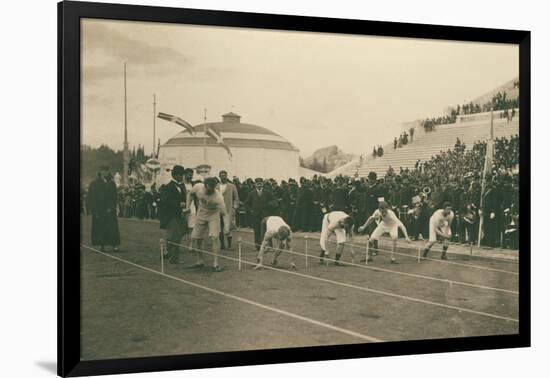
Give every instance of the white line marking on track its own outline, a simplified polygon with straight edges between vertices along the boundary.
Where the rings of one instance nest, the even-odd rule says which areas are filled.
[[[265,269],[277,271],[305,278],[316,280],[354,289],[393,297],[406,300],[440,307],[474,314],[493,318],[503,320],[519,323],[519,319],[484,312],[446,304],[403,295],[393,293],[366,287],[357,286],[355,285],[332,280],[315,276],[298,273],[297,272],[284,270],[264,265],[263,268]],[[240,260],[231,257],[218,254],[218,258],[221,258],[237,262]],[[196,248],[191,249],[210,255],[215,255],[208,251]],[[250,265],[256,265],[256,263],[246,260],[241,260],[242,263]],[[187,249],[189,249],[189,247],[177,243],[169,242],[171,244]]]
[[[339,327],[313,319],[269,306],[244,298],[204,286],[191,281],[186,280],[157,271],[109,254],[105,253],[86,245],[81,244],[82,247],[88,249],[97,253],[146,271],[198,288],[245,303],[270,311],[303,321],[325,328],[355,337],[370,342],[382,342],[383,340],[366,335]]]

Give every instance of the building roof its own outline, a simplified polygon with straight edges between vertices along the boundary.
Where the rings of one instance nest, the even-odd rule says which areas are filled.
[[[204,142],[204,135],[205,125],[210,129],[221,135],[225,144],[230,147],[257,148],[277,149],[293,151],[299,150],[287,140],[273,131],[260,126],[240,122],[240,116],[232,112],[222,115],[224,122],[211,122],[204,124],[199,124],[192,127],[197,133],[192,136],[186,129],[168,140],[163,146],[202,146]],[[219,144],[213,137],[206,136],[206,145],[211,146]],[[229,121],[228,118],[234,118]]]

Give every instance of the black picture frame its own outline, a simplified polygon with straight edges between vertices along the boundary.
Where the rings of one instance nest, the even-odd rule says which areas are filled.
[[[492,349],[526,347],[530,346],[530,263],[530,32],[526,31],[339,19],[236,12],[64,1],[58,4],[58,225],[58,375],[63,376],[75,376],[143,372],[324,360]],[[139,21],[268,29],[401,37],[514,44],[519,45],[520,111],[520,194],[522,223],[520,236],[521,254],[519,265],[519,334],[506,335],[390,342],[370,344],[329,346],[253,351],[247,351],[85,361],[80,361],[80,255],[78,251],[80,243],[80,216],[79,211],[80,169],[80,18]]]

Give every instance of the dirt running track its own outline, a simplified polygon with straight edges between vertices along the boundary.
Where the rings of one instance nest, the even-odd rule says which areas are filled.
[[[284,253],[279,260],[282,271],[264,269],[256,272],[244,261],[254,262],[256,253],[252,245],[243,243],[242,256],[243,260],[242,271],[238,271],[238,262],[221,259],[222,272],[216,273],[210,267],[193,269],[194,255],[183,253],[183,263],[175,266],[166,263],[164,276],[107,256],[81,246],[82,359],[93,359],[165,355],[368,342],[504,334],[518,333],[518,285],[517,264],[512,262],[483,260],[451,255],[450,260],[463,264],[500,270],[496,271],[430,261],[417,262],[415,257],[399,256],[400,265],[391,265],[385,252],[378,256],[368,269],[356,266],[320,266],[314,257],[320,251],[314,240],[309,240],[308,269],[303,256],[295,256],[299,276],[287,273],[290,256]],[[163,235],[157,223],[119,219],[123,251],[107,254],[154,271],[160,271],[159,240]],[[90,246],[90,218],[82,217],[82,246]],[[304,239],[295,238],[292,249],[302,254],[305,250]],[[378,270],[376,268],[442,279],[438,281]],[[238,234],[247,242],[254,241],[251,232]],[[237,258],[236,248],[232,251],[224,251],[225,256]],[[343,259],[351,262],[348,246]],[[402,249],[398,252],[416,254],[414,250]],[[272,253],[267,253],[266,262],[271,262]],[[461,282],[485,287],[464,286]],[[166,276],[171,276],[185,281],[179,281]]]

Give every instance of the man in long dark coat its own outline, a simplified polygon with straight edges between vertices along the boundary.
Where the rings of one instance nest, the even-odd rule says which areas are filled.
[[[186,188],[183,182],[185,168],[179,165],[175,165],[172,169],[172,180],[167,184],[163,186],[160,192],[160,205],[159,212],[160,228],[166,230],[166,256],[171,264],[177,264],[179,260],[179,246],[170,243],[180,244],[182,238],[187,231],[186,211],[183,210],[186,208],[186,199],[187,195]]]
[[[89,187],[88,194],[88,203],[92,216],[92,224],[91,228],[92,244],[100,247],[101,252],[105,250],[105,246],[113,246],[113,251],[117,251],[120,244],[120,237],[117,216],[117,202],[118,198],[116,186],[109,171],[108,167],[102,166],[97,178],[92,181]]]

